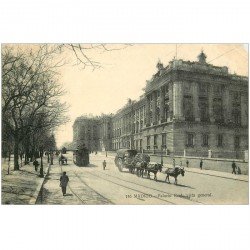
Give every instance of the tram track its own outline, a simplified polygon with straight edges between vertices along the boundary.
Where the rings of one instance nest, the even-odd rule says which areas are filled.
[[[86,204],[86,202],[82,199],[81,198],[75,191],[74,193],[74,191],[68,182],[68,186],[70,190],[75,197],[77,197],[78,201],[79,199],[82,204]],[[61,173],[62,175],[63,172],[62,165],[60,165]]]
[[[115,204],[112,201],[105,197],[95,190],[88,185],[74,170],[73,172],[74,174],[77,179],[85,186],[84,189],[85,191],[87,186],[88,191],[92,192],[96,195],[100,197],[108,204]],[[83,204],[88,204],[87,201],[82,199],[73,189],[69,183],[68,182],[68,186],[73,195]],[[60,165],[61,171],[61,175],[63,172],[62,165]]]
[[[137,183],[125,180],[121,178],[106,174],[102,172],[97,170],[96,172],[103,174],[115,179],[118,179],[126,183],[130,183],[134,185],[140,186],[149,190],[151,190],[147,193],[145,192],[130,186],[130,187],[125,184],[122,184],[113,180],[107,179],[102,176],[92,173],[90,172],[92,171],[85,171],[89,174],[93,176],[98,178],[116,185],[127,189],[134,192],[139,193],[146,196],[153,191],[155,192],[156,191],[164,196],[164,194],[170,195],[174,195],[173,194],[167,193],[161,190],[156,189],[145,186]],[[158,197],[154,195],[153,198],[162,202],[162,201],[169,204],[175,205],[179,204],[164,198]],[[191,204],[195,204],[193,203],[201,204],[203,203],[199,202],[187,198],[181,197],[174,197],[177,199],[183,199],[191,202],[189,203]],[[141,200],[143,199],[138,198]],[[138,197],[133,197],[136,198]]]

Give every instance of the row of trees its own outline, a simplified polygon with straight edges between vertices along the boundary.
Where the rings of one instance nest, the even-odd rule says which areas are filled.
[[[7,155],[14,154],[14,170],[19,170],[19,163],[25,156],[25,164],[33,160],[38,157],[43,155],[44,151],[53,150],[56,148],[53,132],[56,127],[67,122],[68,118],[66,115],[67,107],[66,103],[61,102],[61,96],[65,93],[61,86],[57,68],[62,66],[65,62],[60,58],[61,50],[61,46],[42,45],[31,47],[25,47],[9,46],[7,45],[2,47],[2,141],[3,155]]]

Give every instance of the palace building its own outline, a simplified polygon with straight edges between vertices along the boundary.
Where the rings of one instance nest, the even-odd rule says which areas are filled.
[[[206,56],[203,51],[198,56],[198,61],[192,62],[179,59],[174,59],[165,68],[161,62],[157,62],[157,71],[146,84],[144,95],[137,101],[129,100],[127,104],[108,120],[112,131],[108,135],[113,138],[104,137],[110,142],[109,148],[116,150],[120,148],[134,148],[152,154],[161,154],[175,156],[189,156],[223,158],[244,158],[245,151],[248,150],[248,77],[230,74],[228,68],[215,66],[206,62]],[[105,127],[104,131],[110,131],[106,125],[101,125]]]

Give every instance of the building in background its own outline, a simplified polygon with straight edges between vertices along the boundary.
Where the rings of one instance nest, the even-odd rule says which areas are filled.
[[[108,151],[112,150],[112,115],[93,116],[89,115],[84,115],[77,118],[73,125],[73,144],[75,149],[84,144],[90,151]]]
[[[90,151],[94,151],[99,150],[99,128],[98,124],[99,120],[98,117],[92,117],[85,115],[84,116],[78,117],[75,121],[73,125],[73,144],[75,149],[76,149],[80,146],[81,146],[85,145],[89,150]]]
[[[128,100],[128,103],[113,116],[108,118],[98,120],[98,124],[99,150],[104,148],[116,150],[120,148],[134,148],[152,154],[165,154],[173,156],[189,156],[223,158],[244,158],[244,154],[248,149],[248,77],[241,76],[234,74],[230,74],[228,68],[215,66],[206,62],[206,56],[203,51],[198,56],[198,61],[193,62],[173,59],[165,68],[160,61],[157,64],[157,71],[147,83],[145,89],[144,95],[137,101]],[[79,135],[73,138],[76,140],[80,138]],[[109,127],[113,129],[110,133]]]

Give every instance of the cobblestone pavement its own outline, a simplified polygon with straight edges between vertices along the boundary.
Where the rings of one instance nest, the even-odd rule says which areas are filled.
[[[68,158],[68,165],[62,165],[62,166],[57,163],[51,166],[50,173],[46,179],[36,204],[56,204],[69,205],[92,204],[114,204],[110,200],[106,198],[97,192],[92,188],[86,184],[86,183],[81,177],[79,173],[78,168],[72,163],[72,159]],[[59,181],[62,171],[66,171],[69,177],[70,181],[67,188],[67,194],[63,197],[61,189],[59,185]]]
[[[129,173],[125,170],[124,172],[119,172],[114,163],[114,158],[99,154],[90,156],[91,165],[87,167],[77,167],[72,162],[72,156],[70,152],[67,156],[70,164],[61,166],[56,163],[51,168],[50,174],[44,185],[43,192],[38,201],[39,204],[126,204],[183,204],[188,205],[195,204],[199,205],[204,204],[248,204],[248,181],[237,180],[191,172],[186,172],[184,177],[178,176],[178,185],[174,185],[172,178],[170,184],[165,182],[165,173],[158,173],[158,182],[150,179],[138,177]],[[67,172],[70,180],[67,190],[67,196],[62,196],[61,190],[59,186],[59,180],[62,170]],[[107,162],[107,168],[104,172],[102,168],[102,162],[105,158]]]

